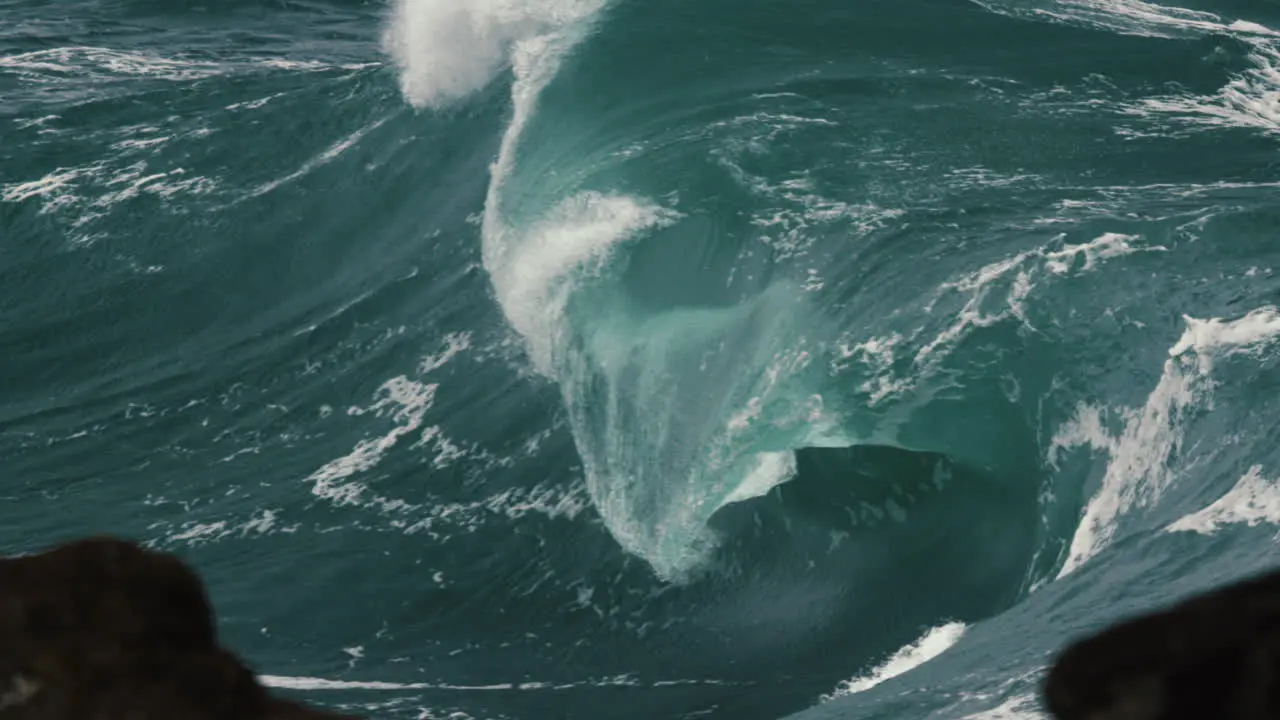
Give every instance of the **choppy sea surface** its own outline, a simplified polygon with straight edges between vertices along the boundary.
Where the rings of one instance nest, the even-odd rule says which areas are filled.
[[[88,532],[127,535],[186,557],[206,576],[226,641],[282,693],[381,720],[1041,718],[1037,684],[1061,644],[1118,618],[1272,565],[1280,512],[1280,3],[1200,0],[1182,7],[1131,0],[391,0],[0,0],[0,553],[32,550]]]

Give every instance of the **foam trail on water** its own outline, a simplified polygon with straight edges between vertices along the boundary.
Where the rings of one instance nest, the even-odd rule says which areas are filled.
[[[830,694],[821,698],[824,702],[835,698],[866,691],[888,680],[914,669],[939,656],[957,643],[968,629],[963,622],[951,622],[931,629],[915,642],[900,649],[868,673],[843,682]]]
[[[974,0],[975,3],[993,12],[1084,24],[1126,34],[1172,38],[1200,36],[1206,34],[1233,34],[1246,38],[1276,37],[1280,34],[1260,24],[1241,19],[1229,20],[1214,13],[1137,0],[1056,0],[1044,6],[1030,7],[1009,4],[1000,0]]]
[[[1248,128],[1271,134],[1280,133],[1280,48],[1259,43],[1250,57],[1255,64],[1254,68],[1234,78],[1214,96],[1205,97],[1192,94],[1180,94],[1147,99],[1131,110],[1132,114],[1164,113],[1179,116],[1189,122],[1212,127],[1235,127]]]
[[[1013,697],[994,708],[965,716],[962,720],[1047,720],[1047,716],[1037,710],[1037,698],[1030,694]]]
[[[1261,465],[1253,465],[1232,489],[1212,504],[1197,512],[1183,517],[1168,526],[1166,530],[1170,532],[1194,532],[1206,535],[1214,534],[1221,525],[1242,523],[1252,527],[1261,523],[1280,524],[1280,482],[1264,478]]]
[[[423,683],[399,683],[375,681],[340,681],[311,677],[279,676],[260,676],[259,680],[268,687],[299,690],[331,690],[356,689],[394,690],[435,688],[434,685]]]
[[[481,685],[441,683],[372,681],[347,681],[305,676],[283,676],[263,675],[258,678],[265,687],[309,691],[348,690],[369,690],[392,691],[431,689],[435,690],[469,692],[550,691],[558,691],[575,688],[634,687],[712,686],[730,686],[744,684],[740,682],[710,678],[658,680],[645,684],[628,675],[624,675],[564,682],[553,682],[530,680],[523,680],[516,682],[499,682]]]
[[[1139,116],[1166,114],[1177,116],[1188,122],[1213,127],[1243,127],[1274,134],[1280,130],[1280,32],[1250,20],[1225,18],[1213,13],[1136,0],[1057,0],[1051,6],[1030,11],[1033,16],[1095,26],[1122,33],[1159,37],[1190,37],[1213,35],[1233,37],[1251,46],[1250,58],[1255,67],[1235,77],[1214,96],[1202,96],[1184,92],[1144,99],[1121,110]],[[1027,12],[992,0],[974,0],[981,6],[998,13],[1021,14]]]
[[[1142,408],[1123,411],[1124,427],[1117,438],[1108,434],[1099,409],[1085,405],[1079,406],[1075,417],[1058,431],[1049,450],[1049,464],[1056,464],[1058,452],[1072,447],[1089,446],[1110,456],[1099,491],[1088,502],[1082,519],[1073,536],[1067,559],[1057,577],[1072,573],[1111,542],[1118,528],[1119,518],[1134,508],[1152,505],[1174,479],[1173,458],[1181,450],[1186,418],[1192,410],[1209,405],[1213,386],[1211,375],[1215,359],[1247,351],[1280,335],[1280,312],[1267,306],[1233,321],[1218,319],[1201,320],[1185,316],[1186,330],[1169,352],[1161,377]]]

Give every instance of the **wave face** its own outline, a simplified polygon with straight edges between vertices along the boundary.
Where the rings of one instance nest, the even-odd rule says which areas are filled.
[[[1280,520],[1280,462],[1271,433],[1280,342],[1273,160],[1280,131],[1280,11],[1223,0],[1183,7],[1136,0],[800,0],[787,4],[717,0],[433,0],[179,3],[132,0],[51,8],[0,1],[8,22],[0,31],[0,449],[5,458],[0,551],[23,551],[90,531],[126,534],[186,555],[208,576],[227,640],[276,686],[311,700],[386,718],[951,718],[1040,717],[1036,687],[1056,647],[1117,617],[1267,566]]]

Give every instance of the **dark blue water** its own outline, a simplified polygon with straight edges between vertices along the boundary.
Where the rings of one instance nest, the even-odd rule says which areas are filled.
[[[1041,674],[1061,644],[1116,618],[1273,564],[1280,503],[1275,427],[1280,379],[1280,244],[1280,5],[1219,0],[1180,7],[1129,0],[692,1],[478,0],[156,2],[0,0],[0,551],[30,550],[93,531],[127,535],[190,559],[207,578],[227,642],[283,693],[378,718],[1036,718]]]

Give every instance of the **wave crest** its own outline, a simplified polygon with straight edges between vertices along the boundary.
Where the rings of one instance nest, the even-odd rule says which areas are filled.
[[[540,36],[580,22],[595,13],[602,4],[599,0],[475,0],[461,4],[455,0],[395,0],[391,17],[383,36],[383,46],[400,70],[400,87],[406,99],[417,108],[440,107],[479,90],[511,62],[512,49],[518,42]]]

